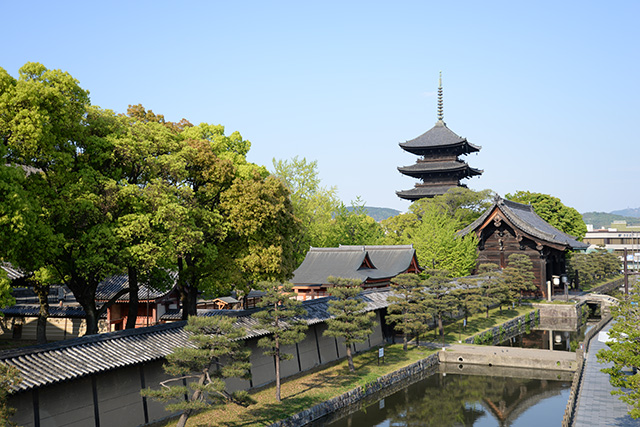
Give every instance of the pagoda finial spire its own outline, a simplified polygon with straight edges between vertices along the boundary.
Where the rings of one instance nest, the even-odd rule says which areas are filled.
[[[443,122],[443,98],[442,77],[442,73],[440,70],[439,77],[438,98],[438,122]]]

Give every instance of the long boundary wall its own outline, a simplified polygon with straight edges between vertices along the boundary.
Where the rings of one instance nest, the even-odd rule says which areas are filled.
[[[10,396],[9,405],[17,409],[12,421],[24,427],[59,426],[84,427],[88,426],[113,427],[137,426],[160,420],[173,414],[164,410],[164,405],[152,399],[143,398],[139,391],[147,387],[159,388],[159,382],[169,378],[162,369],[163,360],[113,370],[27,391]],[[345,342],[323,335],[326,323],[318,323],[309,327],[304,340],[295,345],[287,346],[284,351],[293,354],[293,359],[281,362],[282,378],[287,377],[346,356]],[[230,379],[228,384],[231,391],[263,386],[275,381],[275,366],[273,357],[263,355],[263,349],[257,347],[257,338],[246,341],[251,350],[252,380]],[[380,310],[376,310],[376,326],[367,340],[354,346],[356,353],[384,344],[384,337],[382,332]]]

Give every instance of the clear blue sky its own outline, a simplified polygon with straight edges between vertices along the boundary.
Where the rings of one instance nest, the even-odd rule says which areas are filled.
[[[411,188],[416,181],[397,172],[397,167],[414,163],[416,157],[401,150],[397,144],[416,137],[431,128],[436,120],[438,72],[443,71],[445,121],[451,130],[484,148],[479,153],[465,157],[469,164],[486,172],[466,182],[473,189],[490,188],[502,195],[519,189],[551,194],[580,211],[606,211],[640,206],[639,172],[640,144],[637,126],[640,120],[640,1],[433,2],[425,1],[272,1],[112,1],[0,1],[2,12],[0,66],[17,78],[19,68],[28,61],[41,62],[48,68],[69,71],[91,95],[92,104],[124,113],[128,104],[140,104],[175,121],[182,119],[225,125],[228,134],[236,130],[253,143],[248,160],[270,167],[272,158],[289,159],[296,155],[318,161],[323,186],[336,186],[346,204],[359,195],[370,205],[406,210],[410,203],[397,198],[394,191]]]

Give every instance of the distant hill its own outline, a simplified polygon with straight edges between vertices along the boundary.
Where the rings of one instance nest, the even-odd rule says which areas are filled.
[[[583,219],[586,224],[593,224],[594,229],[611,227],[612,223],[615,221],[626,221],[628,225],[640,225],[640,217],[626,216],[616,213],[617,212],[624,212],[622,211],[615,211],[610,213],[600,212],[587,212],[582,214]],[[626,211],[631,211],[634,209],[627,209]],[[640,211],[640,209],[636,209],[636,211]]]
[[[392,208],[374,207],[366,206],[364,207],[367,212],[367,214],[377,221],[381,221],[388,218],[395,216],[401,213],[401,211]],[[346,208],[350,211],[354,209],[350,206]]]
[[[621,210],[613,211],[612,210],[611,214],[621,215],[623,216],[636,218],[640,218],[640,208],[629,208]]]

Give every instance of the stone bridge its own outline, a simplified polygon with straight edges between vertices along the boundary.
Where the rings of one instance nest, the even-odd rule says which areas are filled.
[[[597,304],[601,306],[601,315],[604,316],[610,312],[610,307],[618,305],[619,301],[617,298],[608,295],[602,294],[593,293],[589,293],[582,296],[578,297],[581,301],[584,301],[588,304]]]

